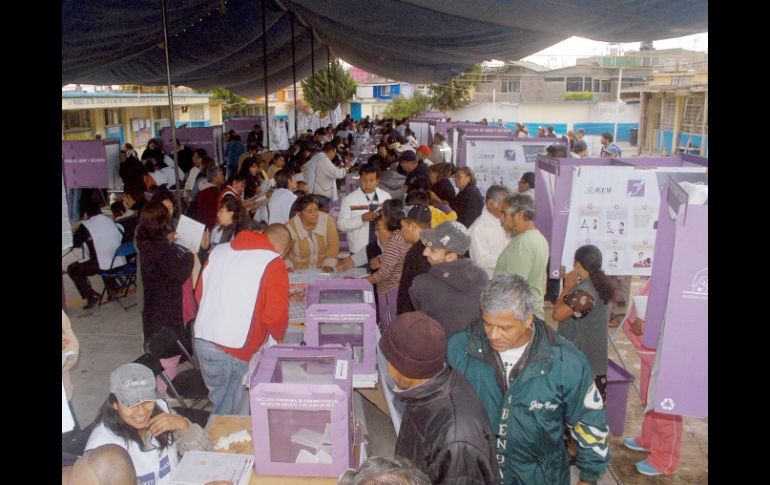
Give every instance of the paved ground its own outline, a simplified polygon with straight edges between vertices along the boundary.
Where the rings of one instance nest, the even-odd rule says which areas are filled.
[[[68,306],[67,312],[71,319],[74,331],[81,344],[80,361],[71,373],[75,389],[73,403],[76,415],[82,427],[95,418],[108,393],[110,372],[119,365],[132,361],[142,353],[141,318],[136,306],[124,311],[117,302],[110,302],[97,309],[86,311],[79,309],[83,304],[69,278],[64,276],[64,288]],[[686,418],[682,443],[682,456],[680,468],[674,476],[651,478],[638,474],[633,467],[634,463],[644,458],[644,454],[625,449],[622,445],[622,436],[611,436],[611,448],[612,460],[610,468],[599,483],[603,485],[670,484],[704,484],[708,473],[708,420]],[[366,401],[365,411],[370,441],[370,455],[392,455],[396,436],[390,419]],[[643,409],[633,387],[629,393],[625,434],[629,436],[639,434]],[[615,342],[630,371],[638,380],[640,365],[632,346],[623,333],[618,332]],[[76,259],[72,254],[62,259],[62,268]],[[135,294],[131,294],[123,301],[127,306],[136,302]],[[94,288],[101,291],[102,285],[98,278],[92,278]],[[619,360],[611,348],[610,355],[615,361]],[[573,484],[578,480],[573,475]]]

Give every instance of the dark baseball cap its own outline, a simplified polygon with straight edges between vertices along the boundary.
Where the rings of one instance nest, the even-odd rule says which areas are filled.
[[[408,161],[417,161],[417,157],[415,152],[411,150],[407,150],[403,152],[402,152],[398,160],[399,162]]]
[[[426,205],[418,203],[414,205],[405,205],[402,210],[405,219],[410,219],[416,221],[417,223],[430,225],[432,217],[430,209]]]
[[[446,221],[429,230],[425,230],[420,233],[420,237],[423,244],[427,247],[443,249],[462,255],[468,251],[471,241],[470,233],[464,225],[455,221]]]

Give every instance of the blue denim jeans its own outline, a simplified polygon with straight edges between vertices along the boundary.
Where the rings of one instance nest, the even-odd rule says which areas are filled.
[[[243,361],[228,354],[209,341],[194,338],[194,349],[200,364],[203,379],[209,391],[209,398],[213,404],[212,415],[249,415],[249,392],[242,384],[243,379],[248,371],[248,362]]]

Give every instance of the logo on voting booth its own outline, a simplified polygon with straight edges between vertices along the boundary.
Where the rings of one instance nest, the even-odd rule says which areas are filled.
[[[630,197],[644,197],[645,193],[645,181],[638,179],[633,179],[627,181],[627,195]]]
[[[683,291],[683,297],[689,299],[708,300],[708,268],[703,268],[695,274],[691,282],[689,291]]]
[[[670,398],[666,398],[662,400],[660,405],[662,409],[669,411],[673,410],[675,407],[675,402]]]

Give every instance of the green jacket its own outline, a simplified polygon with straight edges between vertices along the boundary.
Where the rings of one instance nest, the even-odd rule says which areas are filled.
[[[498,465],[505,485],[521,484],[532,485],[570,485],[569,460],[563,440],[565,422],[578,443],[576,464],[580,470],[580,479],[587,481],[596,481],[606,469],[610,459],[604,407],[599,393],[594,384],[591,369],[585,357],[574,345],[558,335],[541,320],[534,318],[534,339],[512,372],[510,384],[506,389],[500,357],[490,346],[481,321],[453,335],[448,340],[447,359],[451,366],[463,374],[479,396],[487,411],[497,436]]]

